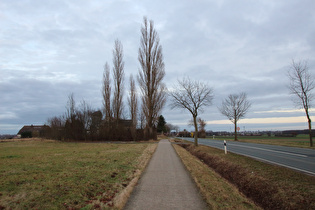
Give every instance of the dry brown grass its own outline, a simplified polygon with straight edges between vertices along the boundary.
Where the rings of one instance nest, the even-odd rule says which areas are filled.
[[[254,160],[250,158],[230,153],[228,155],[224,155],[221,150],[205,146],[181,145],[185,148],[192,154],[197,157],[223,177],[238,188],[241,192],[263,208],[266,209],[315,209],[315,177],[306,175],[286,168],[271,165]]]
[[[301,135],[297,135],[297,137],[285,137],[265,136],[267,135],[259,136],[239,136],[238,139],[239,142],[255,143],[262,144],[278,145],[285,146],[297,147],[315,149],[315,147],[310,147],[309,139],[308,135],[299,134]],[[234,141],[234,137],[228,136],[230,137],[216,136],[215,139],[218,140],[225,140]]]
[[[52,140],[40,138],[15,138],[11,139],[1,139],[0,142],[23,142],[32,141],[51,142],[55,142],[55,140]]]
[[[138,169],[134,172],[132,180],[130,182],[126,188],[121,191],[113,200],[114,202],[114,207],[118,208],[119,209],[123,209],[134,188],[136,185],[143,171],[146,167],[148,163],[151,158],[157,147],[157,144],[152,144],[146,148],[143,153],[138,159],[137,162],[138,162],[137,167]]]
[[[0,152],[0,209],[4,208],[9,209],[75,209],[120,208],[122,202],[118,195],[128,186],[135,182],[135,178],[140,176],[140,174],[153,153],[156,144],[139,143],[135,144],[80,143],[66,143],[55,141],[36,140],[17,141],[1,143]]]
[[[243,195],[239,192],[237,188],[228,182],[206,165],[197,158],[189,153],[183,148],[177,145],[173,145],[177,153],[180,157],[196,183],[208,205],[210,209],[260,209],[253,202],[249,200]]]

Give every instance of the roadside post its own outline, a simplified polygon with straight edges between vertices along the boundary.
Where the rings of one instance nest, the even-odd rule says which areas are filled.
[[[226,139],[225,141],[224,139],[224,146],[225,154],[227,154]]]
[[[215,135],[213,135],[213,140],[215,137]]]

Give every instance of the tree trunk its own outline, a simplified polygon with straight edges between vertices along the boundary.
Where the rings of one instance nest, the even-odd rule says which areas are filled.
[[[197,146],[198,146],[198,128],[197,123],[196,116],[193,116],[195,130],[194,139],[194,145]]]
[[[313,147],[312,134],[311,121],[311,120],[308,115],[308,119],[309,131],[309,135],[310,143],[310,147]]]
[[[309,115],[308,108],[304,106],[305,112],[308,120],[309,134],[310,143],[310,147],[313,147],[312,135],[311,120],[311,119]]]
[[[235,130],[235,135],[234,133],[235,137],[234,140],[237,141],[238,141],[237,136],[237,123],[236,120],[234,124]]]
[[[148,140],[157,140],[157,136],[155,130],[156,129],[152,126],[148,125],[145,127],[145,139]]]

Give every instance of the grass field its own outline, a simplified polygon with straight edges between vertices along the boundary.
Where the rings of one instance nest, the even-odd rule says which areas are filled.
[[[82,208],[87,209],[96,208],[100,207],[105,208],[113,206],[113,198],[119,194],[129,183],[133,179],[135,172],[144,168],[143,154],[151,147],[156,146],[156,144],[117,144],[95,143],[64,143],[53,141],[48,141],[34,140],[32,141],[0,143],[0,209],[4,207],[8,209],[78,209]],[[148,159],[155,150],[151,148],[146,158]]]
[[[225,155],[221,150],[201,145],[197,147],[184,145],[187,150],[207,164],[215,171],[234,185],[244,194],[253,200],[265,209],[315,209],[315,177],[307,175],[285,168],[260,162],[250,158],[231,153]],[[201,176],[197,174],[196,178],[202,183],[207,179],[210,179],[206,176],[212,176],[214,175]]]
[[[297,137],[279,137],[263,135],[264,136],[238,136],[238,141],[243,142],[255,143],[266,144],[276,145],[289,146],[295,147],[310,148],[315,149],[315,147],[310,147],[309,139],[309,135],[297,135]],[[215,136],[216,141],[217,140],[223,140],[234,141],[234,137],[232,136]],[[212,137],[210,138],[208,139],[212,139]],[[314,140],[312,141],[315,141],[315,137]]]

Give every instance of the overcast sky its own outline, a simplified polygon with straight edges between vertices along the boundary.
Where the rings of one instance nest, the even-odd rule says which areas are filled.
[[[289,93],[287,71],[293,59],[298,60],[308,60],[309,69],[314,76],[315,70],[315,0],[246,0],[230,1],[220,0],[196,1],[180,0],[173,1],[113,0],[86,1],[82,0],[0,0],[0,134],[15,134],[24,125],[37,125],[46,123],[49,117],[58,116],[64,114],[68,95],[73,92],[78,105],[83,99],[95,109],[102,108],[102,97],[101,93],[103,68],[106,61],[112,66],[112,51],[115,39],[119,39],[123,44],[125,67],[125,82],[126,92],[129,87],[129,75],[137,76],[139,65],[137,58],[140,39],[140,31],[144,15],[154,21],[163,49],[166,75],[164,81],[169,89],[178,81],[185,76],[208,83],[214,90],[215,97],[212,105],[199,116],[208,122],[206,130],[233,130],[232,123],[219,113],[218,108],[224,98],[233,93],[246,92],[252,106],[245,119],[241,120],[239,125],[242,130],[264,130],[307,129],[305,113],[295,106]],[[184,128],[193,129],[187,125],[191,117],[186,110],[171,110],[167,104],[162,112],[167,122]],[[314,116],[315,110],[310,113]]]

